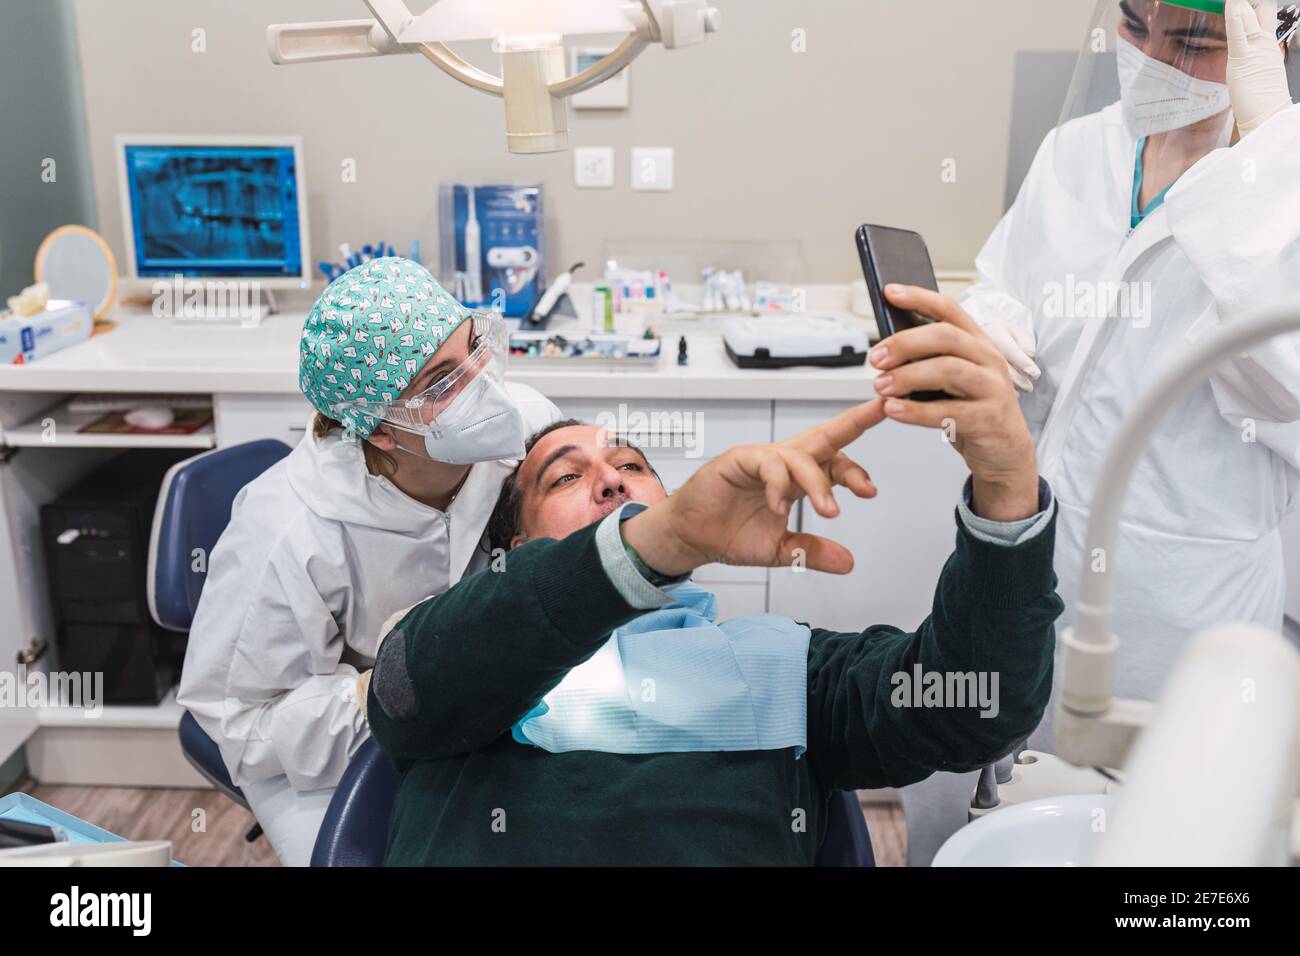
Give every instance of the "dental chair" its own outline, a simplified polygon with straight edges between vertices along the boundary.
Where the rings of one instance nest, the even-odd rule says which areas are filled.
[[[381,866],[386,852],[388,823],[400,776],[387,755],[383,753],[373,739],[367,739],[354,755],[337,788],[325,815],[313,849],[311,863],[312,867]],[[874,856],[864,817],[855,792],[836,791],[829,801],[827,831],[816,857],[816,866],[837,867],[874,866]]]
[[[172,631],[189,632],[206,577],[206,557],[201,572],[193,570],[195,551],[208,556],[228,524],[234,500],[243,487],[289,453],[290,447],[276,440],[262,440],[214,450],[177,463],[165,474],[154,516],[149,549],[147,592],[150,614],[159,625]],[[180,718],[179,733],[182,753],[199,774],[216,789],[247,810],[249,805],[230,777],[216,743],[203,730],[188,711]],[[245,837],[250,843],[261,834],[260,825],[255,825]]]

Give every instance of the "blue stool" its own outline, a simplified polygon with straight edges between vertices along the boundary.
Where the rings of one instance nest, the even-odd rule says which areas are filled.
[[[207,574],[192,571],[195,550],[208,557],[228,524],[235,497],[247,484],[289,453],[290,447],[276,440],[262,440],[207,452],[174,465],[164,477],[154,518],[149,549],[147,591],[150,613],[159,626],[175,631],[189,631]],[[182,753],[201,776],[236,803],[248,810],[247,800],[232,781],[217,746],[188,712],[184,714],[178,727]],[[260,836],[261,826],[255,826],[246,837],[250,842]]]

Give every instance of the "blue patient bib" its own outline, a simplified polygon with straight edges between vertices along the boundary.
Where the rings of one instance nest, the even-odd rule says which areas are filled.
[[[668,589],[674,603],[647,613],[615,631],[595,655],[572,670],[511,730],[515,739],[555,753],[584,750],[629,754],[705,751],[741,751],[795,748],[798,757],[807,747],[807,663],[810,629],[780,615],[759,614],[716,623],[716,600],[711,593],[689,582]]]

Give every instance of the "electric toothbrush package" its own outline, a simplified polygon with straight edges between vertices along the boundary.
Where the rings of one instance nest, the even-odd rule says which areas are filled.
[[[545,222],[541,186],[473,185],[443,182],[439,191],[440,282],[466,306],[498,309],[507,317],[526,317],[545,286],[544,257]]]

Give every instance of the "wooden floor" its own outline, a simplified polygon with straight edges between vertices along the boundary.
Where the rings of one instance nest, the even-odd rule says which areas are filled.
[[[189,866],[279,866],[278,859],[264,835],[250,845],[243,837],[255,823],[251,814],[217,791],[206,789],[123,788],[46,785],[33,784],[30,780],[20,789],[38,799],[127,839],[166,839],[172,841],[174,859]]]
[[[152,789],[38,785],[29,780],[18,789],[66,812],[129,839],[171,839],[174,859],[191,866],[278,866],[278,860],[264,836],[249,845],[243,837],[254,824],[253,816],[216,791],[199,789]],[[863,808],[878,866],[904,866],[906,858],[906,829],[901,806],[873,804]]]

